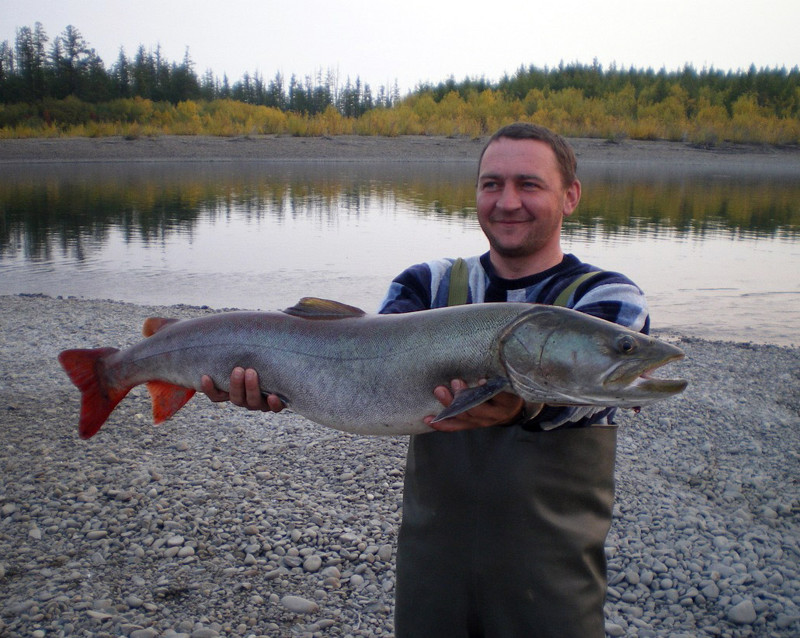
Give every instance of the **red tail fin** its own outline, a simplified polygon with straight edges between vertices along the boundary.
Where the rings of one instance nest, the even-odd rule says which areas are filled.
[[[80,438],[88,439],[97,433],[117,404],[125,397],[132,387],[110,387],[104,374],[103,359],[118,351],[113,348],[97,348],[99,349],[67,350],[60,353],[58,359],[72,381],[82,391],[82,400],[79,432]]]

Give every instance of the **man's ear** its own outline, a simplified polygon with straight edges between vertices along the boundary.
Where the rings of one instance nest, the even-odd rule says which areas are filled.
[[[565,195],[563,213],[564,217],[570,216],[577,207],[579,203],[581,195],[581,185],[580,181],[576,179],[572,183],[565,191]]]

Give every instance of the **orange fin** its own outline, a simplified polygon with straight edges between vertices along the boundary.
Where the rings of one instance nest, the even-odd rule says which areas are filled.
[[[147,382],[147,388],[152,400],[153,418],[155,424],[159,424],[170,418],[182,408],[192,397],[196,393],[196,389],[171,384],[163,381],[155,380]]]
[[[168,325],[178,322],[180,319],[156,317],[150,317],[145,320],[142,330],[142,334],[146,337],[149,337]]]
[[[60,363],[72,381],[80,390],[82,394],[81,412],[79,424],[79,434],[81,438],[88,439],[98,432],[116,406],[127,394],[133,386],[123,387],[112,387],[108,385],[103,359],[117,352],[115,348],[100,348],[96,349],[85,349],[67,350],[60,353],[58,358]]]
[[[298,303],[291,307],[284,310],[283,312],[292,316],[313,320],[334,320],[364,316],[366,313],[362,310],[356,307],[334,301],[312,297],[304,297]]]

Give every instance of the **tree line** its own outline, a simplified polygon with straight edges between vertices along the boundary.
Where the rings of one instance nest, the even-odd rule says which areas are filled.
[[[549,67],[524,66],[493,83],[483,78],[447,79],[436,84],[420,84],[401,98],[398,87],[373,89],[359,79],[343,81],[334,70],[286,80],[280,72],[268,81],[256,71],[231,84],[226,75],[220,80],[209,70],[198,78],[188,50],[179,64],[165,59],[159,48],[149,52],[141,45],[132,59],[121,50],[115,63],[108,69],[76,28],[69,26],[51,42],[38,22],[33,28],[18,28],[15,44],[0,43],[0,137],[56,135],[137,135],[182,134],[401,135],[405,134],[481,136],[513,120],[536,121],[569,136],[680,140],[710,146],[723,142],[800,144],[800,67],[722,71],[714,68],[697,70],[690,65],[676,71],[609,67],[572,63]]]
[[[14,45],[6,41],[0,43],[0,104],[33,103],[47,99],[60,100],[70,96],[92,104],[137,97],[147,100],[177,104],[181,101],[226,99],[314,115],[334,105],[343,115],[356,117],[373,108],[392,106],[400,98],[397,84],[389,88],[381,85],[376,92],[358,77],[352,82],[348,76],[343,84],[336,71],[330,70],[306,76],[301,80],[293,74],[287,82],[280,72],[267,82],[259,72],[247,73],[238,81],[231,84],[225,74],[220,81],[210,69],[198,77],[188,49],[180,63],[168,61],[162,54],[159,46],[153,52],[140,45],[131,59],[121,47],[117,60],[108,68],[76,27],[70,25],[51,41],[40,22],[31,27],[18,28]]]

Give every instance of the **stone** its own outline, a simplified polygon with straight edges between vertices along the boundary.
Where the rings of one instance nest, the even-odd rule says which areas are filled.
[[[756,610],[752,601],[748,599],[746,599],[730,608],[727,615],[729,620],[735,624],[744,625],[754,623],[757,618]]]
[[[285,595],[280,600],[281,604],[286,608],[295,613],[302,615],[319,612],[319,605],[315,602],[299,596],[291,595]]]

